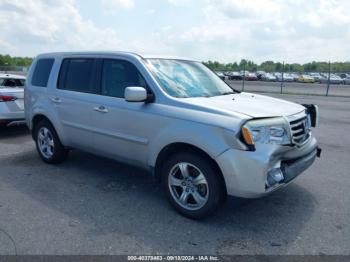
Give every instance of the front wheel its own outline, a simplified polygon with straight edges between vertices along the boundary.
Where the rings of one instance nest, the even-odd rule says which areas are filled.
[[[214,164],[205,157],[199,154],[193,153],[179,153],[171,156],[164,164],[162,170],[162,181],[165,192],[169,201],[175,208],[178,212],[187,217],[195,219],[203,218],[213,214],[216,210],[224,201],[226,193],[225,187],[220,172]]]

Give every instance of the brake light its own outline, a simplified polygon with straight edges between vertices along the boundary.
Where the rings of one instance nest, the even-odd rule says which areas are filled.
[[[17,98],[13,96],[0,95],[0,102],[8,102],[16,100]]]

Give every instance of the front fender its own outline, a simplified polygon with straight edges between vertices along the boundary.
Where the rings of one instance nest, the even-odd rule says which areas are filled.
[[[234,132],[217,127],[213,126],[204,125],[196,123],[187,123],[183,125],[179,125],[178,123],[168,127],[164,129],[155,136],[150,143],[149,148],[149,152],[148,165],[152,167],[156,165],[157,158],[162,149],[171,144],[176,143],[184,143],[189,144],[198,148],[205,152],[214,159],[223,152],[230,148],[230,142],[234,145],[235,136]]]

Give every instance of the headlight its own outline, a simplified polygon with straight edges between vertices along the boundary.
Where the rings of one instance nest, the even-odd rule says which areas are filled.
[[[266,144],[273,144],[286,145],[291,143],[290,135],[289,135],[287,122],[282,118],[271,118],[273,119],[256,120],[248,121],[242,128],[242,133],[244,140],[248,145],[252,146],[257,143]]]

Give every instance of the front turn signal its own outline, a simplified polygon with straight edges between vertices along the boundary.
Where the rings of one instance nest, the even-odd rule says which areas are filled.
[[[254,142],[250,133],[248,129],[249,128],[243,127],[242,126],[242,131],[243,137],[245,141],[248,145],[254,145]]]

